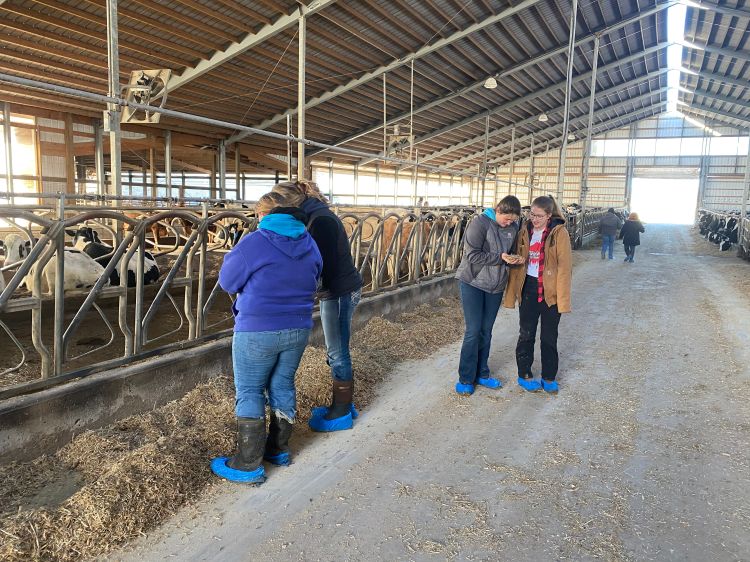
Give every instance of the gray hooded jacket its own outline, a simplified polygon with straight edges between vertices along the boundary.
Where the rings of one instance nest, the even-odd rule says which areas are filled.
[[[508,268],[501,258],[501,253],[510,253],[516,238],[518,227],[517,222],[505,228],[500,227],[497,222],[484,214],[480,214],[470,222],[465,233],[464,240],[463,257],[457,271],[456,276],[459,280],[486,292],[494,294],[501,293],[505,288],[508,277]]]

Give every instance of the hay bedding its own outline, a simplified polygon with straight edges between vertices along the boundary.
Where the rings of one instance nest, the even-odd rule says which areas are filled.
[[[151,412],[122,420],[106,428],[84,432],[55,454],[26,463],[13,463],[0,468],[0,560],[11,562],[33,560],[69,562],[103,554],[162,523],[181,506],[196,499],[215,481],[209,470],[208,459],[234,450],[234,398],[232,381],[226,377],[217,377],[183,397]],[[433,305],[423,305],[393,321],[375,317],[353,336],[352,355],[356,376],[355,401],[363,408],[372,402],[377,385],[383,381],[392,367],[403,360],[421,358],[462,335],[463,323],[458,299],[440,299]],[[330,377],[324,349],[310,347],[305,352],[297,376],[299,423],[295,430],[305,430],[311,407],[330,400]]]

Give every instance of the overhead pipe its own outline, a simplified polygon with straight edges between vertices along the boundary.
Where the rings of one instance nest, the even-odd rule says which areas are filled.
[[[63,94],[100,103],[110,104],[142,111],[147,111],[165,116],[227,129],[234,129],[279,140],[301,143],[307,146],[325,148],[341,154],[363,158],[372,158],[398,166],[407,167],[414,166],[415,162],[397,158],[380,156],[358,150],[339,147],[295,136],[278,133],[216,119],[155,106],[134,103],[118,97],[103,95],[17,76],[0,72],[0,82],[4,82],[37,89]],[[479,177],[474,173],[459,171],[441,166],[436,166],[420,163],[420,168],[436,172],[443,171],[469,177]]]

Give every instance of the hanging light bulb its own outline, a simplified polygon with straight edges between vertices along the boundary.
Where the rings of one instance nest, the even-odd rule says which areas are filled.
[[[570,141],[574,141],[576,140],[576,136],[572,133],[569,133],[567,138],[569,142]]]
[[[490,89],[494,89],[497,87],[497,83],[496,79],[492,76],[489,76],[484,83],[484,88]]]
[[[538,120],[540,122],[547,122],[548,120],[548,116],[544,112],[539,115]]]

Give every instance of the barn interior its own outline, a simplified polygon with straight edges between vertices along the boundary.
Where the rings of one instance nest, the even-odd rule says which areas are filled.
[[[0,532],[0,559],[77,560],[113,555],[120,559],[286,559],[641,559],[738,560],[750,557],[746,478],[750,408],[736,397],[747,383],[750,231],[750,1],[733,0],[0,0],[0,475]],[[346,229],[355,266],[364,278],[354,354],[366,376],[356,398],[366,406],[359,434],[318,440],[301,427],[294,430],[300,461],[261,492],[218,488],[202,458],[229,446],[232,302],[217,281],[224,256],[259,223],[254,204],[277,183],[305,179],[315,181]],[[455,278],[468,223],[507,194],[518,196],[526,214],[536,196],[552,195],[563,210],[574,249],[574,312],[563,321],[563,393],[547,405],[523,404],[516,388],[473,405],[448,395],[463,327]],[[646,225],[640,263],[627,270],[599,260],[599,220],[611,207],[622,218],[635,211]],[[301,420],[328,387],[322,332],[317,327],[300,374]],[[491,362],[514,381],[515,311],[498,315]],[[93,241],[108,249],[98,259],[104,271],[86,282],[66,254]],[[258,510],[270,521],[228,546],[248,514]],[[110,456],[103,479],[86,455]],[[162,450],[174,468],[154,478]],[[441,440],[471,417],[464,447],[460,434]],[[456,473],[440,465],[461,449]],[[218,514],[209,489],[233,509]],[[432,463],[429,470],[409,456],[409,450]],[[367,505],[379,522],[368,532]],[[280,496],[288,499],[288,516],[277,509]],[[209,437],[187,432],[204,423]],[[179,533],[191,519],[190,542]],[[177,442],[188,434],[193,452]],[[403,393],[423,396],[416,406]]]

